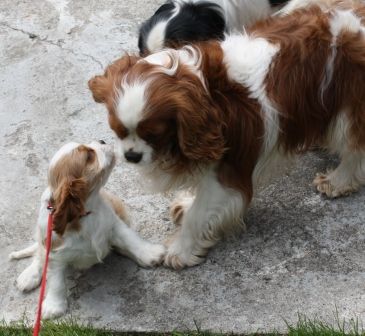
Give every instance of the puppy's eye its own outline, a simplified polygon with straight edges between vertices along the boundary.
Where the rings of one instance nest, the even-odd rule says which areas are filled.
[[[88,163],[90,163],[94,161],[95,157],[96,154],[94,150],[89,148],[87,151],[87,159],[86,159]]]

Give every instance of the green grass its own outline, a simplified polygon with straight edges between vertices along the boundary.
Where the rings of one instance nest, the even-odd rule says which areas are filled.
[[[40,336],[130,336],[142,335],[151,336],[223,336],[218,334],[213,334],[199,330],[198,326],[196,331],[188,332],[180,332],[176,331],[171,333],[158,334],[152,333],[119,333],[106,330],[98,330],[91,327],[78,324],[72,320],[58,322],[44,322]],[[359,325],[358,320],[340,321],[338,318],[335,326],[330,325],[315,319],[310,319],[299,314],[298,322],[294,325],[287,324],[287,331],[284,335],[293,336],[365,336],[365,332],[362,326]],[[24,322],[11,323],[13,324],[0,323],[0,336],[31,336],[32,332],[28,323]],[[276,331],[269,334],[265,334],[265,336],[281,336]],[[251,336],[258,336],[263,335],[262,333],[256,333]]]
[[[296,325],[287,324],[289,336],[354,336],[365,336],[365,331],[359,323],[358,319],[352,319],[348,321],[342,320],[339,319],[337,312],[335,316],[336,320],[336,325],[334,326],[315,319],[310,319],[300,314],[298,321]]]

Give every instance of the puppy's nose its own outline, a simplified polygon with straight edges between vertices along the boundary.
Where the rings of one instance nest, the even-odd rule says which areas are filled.
[[[103,140],[98,140],[98,141],[100,144],[104,145],[107,143]]]
[[[125,155],[126,160],[133,163],[137,163],[141,161],[142,157],[142,153],[140,153],[129,150],[130,151],[125,152],[124,157]]]

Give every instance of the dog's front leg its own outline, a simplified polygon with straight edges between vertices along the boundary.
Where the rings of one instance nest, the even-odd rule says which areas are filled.
[[[216,244],[219,239],[238,225],[243,223],[242,216],[245,210],[246,206],[245,202],[240,192],[223,186],[218,180],[214,171],[209,171],[203,179],[197,189],[196,195],[189,208],[186,208],[186,201],[182,206],[184,212],[180,221],[182,226],[175,236],[171,239],[166,257],[164,262],[166,266],[177,269],[198,264],[203,261],[209,249]],[[175,201],[174,207],[178,206]],[[174,208],[171,212],[174,213]]]
[[[141,238],[134,230],[129,227],[122,221],[118,219],[115,226],[112,237],[112,244],[115,249],[120,253],[129,257],[137,262],[140,266],[147,267],[151,267],[156,266],[162,263],[165,252],[165,247],[160,244],[154,244],[147,241]]]
[[[67,307],[66,288],[65,277],[65,270],[66,266],[64,264],[54,260],[50,260],[48,272],[47,277],[47,291],[45,299],[43,303],[43,311],[42,309],[43,318],[48,319],[58,317],[66,313]]]

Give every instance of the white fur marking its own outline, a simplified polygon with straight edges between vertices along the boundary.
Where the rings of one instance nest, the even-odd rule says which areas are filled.
[[[50,165],[50,167],[54,166],[62,157],[68,154],[73,151],[73,150],[79,146],[79,144],[74,142],[71,142],[61,147],[56,153],[51,160]]]
[[[320,91],[322,103],[324,98],[324,94],[326,90],[329,86],[332,80],[334,71],[334,62],[336,58],[337,52],[337,39],[339,34],[343,31],[349,31],[355,33],[363,29],[361,25],[361,21],[352,11],[348,10],[337,10],[333,12],[333,17],[329,20],[330,27],[330,31],[332,35],[331,49],[331,53],[327,61],[326,66],[325,75],[321,85]]]
[[[145,101],[146,83],[133,83],[133,85],[129,85],[126,83],[121,83],[124,91],[119,93],[117,104],[117,112],[120,119],[124,126],[129,129],[134,130],[141,119],[142,112],[145,105]]]
[[[162,49],[164,45],[165,34],[168,21],[162,21],[155,25],[150,32],[146,41],[146,43],[147,47],[150,52],[155,52]]]

